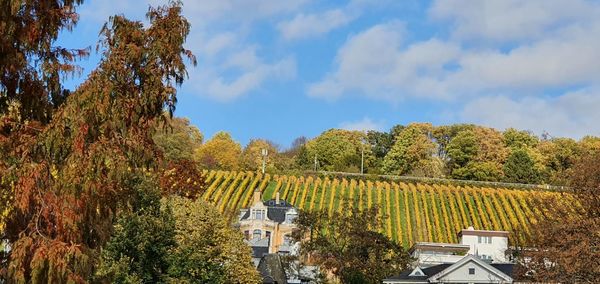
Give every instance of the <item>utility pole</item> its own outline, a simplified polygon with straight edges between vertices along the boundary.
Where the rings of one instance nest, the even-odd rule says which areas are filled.
[[[268,154],[268,153],[267,149],[262,149],[261,152],[263,158],[262,165],[262,173],[264,176],[266,163],[266,158]]]
[[[314,164],[314,170],[316,173],[317,169],[317,162],[318,164],[317,160],[317,156],[315,153]]]

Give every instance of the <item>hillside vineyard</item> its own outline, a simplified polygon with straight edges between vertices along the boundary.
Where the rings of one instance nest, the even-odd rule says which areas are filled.
[[[558,192],[465,186],[457,186],[445,184],[429,184],[349,179],[273,175],[250,172],[205,171],[207,190],[202,194],[203,199],[217,206],[219,210],[233,220],[240,208],[248,207],[254,188],[261,190],[264,201],[275,197],[275,193],[279,192],[281,198],[304,210],[326,210],[331,217],[337,214],[346,214],[353,205],[361,209],[377,206],[379,210],[380,225],[377,229],[389,237],[407,247],[416,242],[445,242],[454,243],[458,242],[456,232],[473,225],[474,229],[491,230],[505,230],[514,234],[513,239],[526,244],[530,226],[545,213],[544,200],[555,198],[562,200],[565,214],[575,213],[578,207],[578,203],[571,194]]]

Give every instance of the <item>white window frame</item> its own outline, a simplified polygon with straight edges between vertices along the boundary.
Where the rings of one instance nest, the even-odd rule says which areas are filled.
[[[481,244],[492,244],[492,237],[490,236],[478,236],[478,243]]]
[[[261,220],[265,220],[266,218],[266,210],[262,209],[253,209],[252,212],[252,219]],[[261,216],[260,217],[260,218],[257,217]]]

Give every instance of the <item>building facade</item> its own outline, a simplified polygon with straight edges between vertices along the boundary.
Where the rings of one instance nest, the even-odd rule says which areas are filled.
[[[507,261],[506,252],[508,248],[508,241],[509,233],[505,231],[494,231],[476,230],[472,227],[460,231],[458,235],[460,244],[418,242],[408,251],[415,260],[411,269],[403,271],[397,275],[387,278],[383,282],[388,284],[397,283],[513,283],[512,274],[513,264]]]
[[[272,253],[295,253],[297,249],[297,245],[292,242],[291,233],[296,227],[293,220],[298,216],[297,210],[290,204],[284,200],[280,200],[278,192],[275,199],[268,200],[263,202],[259,191],[255,191],[253,195],[253,201],[249,208],[241,210],[238,224],[239,228],[244,234],[246,243],[253,248],[253,256],[256,266],[262,256]]]

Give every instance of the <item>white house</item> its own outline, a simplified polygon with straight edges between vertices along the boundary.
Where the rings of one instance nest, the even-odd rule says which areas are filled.
[[[508,248],[508,241],[509,233],[506,231],[497,231],[475,230],[472,226],[467,229],[463,229],[458,234],[461,244],[470,246],[469,254],[478,256],[483,259],[496,263],[502,263],[507,262],[506,252]]]
[[[390,277],[384,280],[383,283],[388,284],[393,284],[400,283],[404,284],[411,283],[417,284],[418,283],[496,283],[500,284],[509,283],[513,283],[513,279],[508,275],[512,274],[513,265],[506,263],[489,263],[474,255],[467,255],[459,261],[455,263],[449,263],[430,266],[426,268],[416,267],[414,269],[405,271],[398,275]]]
[[[508,263],[505,255],[508,248],[508,239],[509,233],[505,231],[494,231],[476,230],[472,227],[459,231],[458,236],[461,244],[417,242],[408,252],[415,260],[412,269],[404,271],[397,275],[384,280],[384,283],[513,283],[512,276],[513,263]]]

